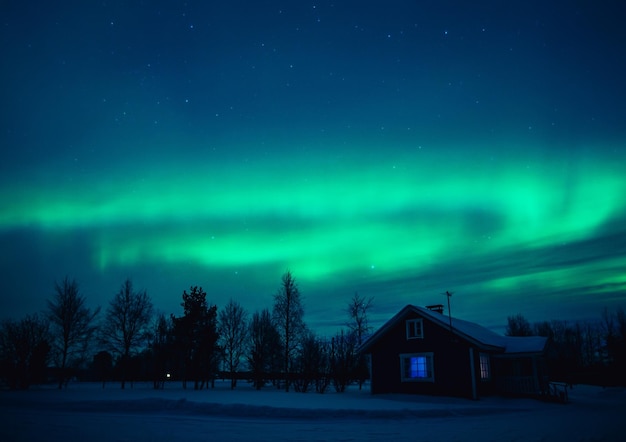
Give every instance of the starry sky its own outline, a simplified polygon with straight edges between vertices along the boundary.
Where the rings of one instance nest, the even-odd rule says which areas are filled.
[[[6,319],[44,310],[57,282],[67,275],[77,280],[90,305],[105,307],[127,277],[149,293],[160,312],[179,314],[182,290],[201,285],[218,308],[233,297],[251,312],[269,306],[287,268],[297,279],[305,304],[305,321],[317,332],[332,334],[346,322],[346,305],[354,293],[375,298],[370,320],[376,327],[408,303],[419,305],[445,303],[444,291],[452,291],[452,315],[502,330],[508,315],[523,313],[530,321],[599,319],[602,309],[626,305],[626,31],[621,1],[267,1],[58,1],[8,0],[0,3],[0,267],[0,313]]]

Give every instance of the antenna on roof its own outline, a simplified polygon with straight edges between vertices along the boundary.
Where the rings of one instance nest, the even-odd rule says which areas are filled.
[[[451,311],[450,304],[450,299],[453,293],[453,292],[446,291],[445,293],[441,293],[447,296],[448,313],[449,317],[450,331],[452,335],[453,328],[452,327]]]

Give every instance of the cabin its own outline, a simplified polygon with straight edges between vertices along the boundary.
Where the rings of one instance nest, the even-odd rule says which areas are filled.
[[[359,349],[360,353],[370,355],[371,392],[375,394],[390,393],[402,393],[453,396],[477,399],[482,396],[497,394],[524,396],[541,396],[548,387],[544,356],[547,338],[541,337],[510,337],[497,334],[477,324],[444,315],[442,305],[423,307],[407,305],[372,335]]]

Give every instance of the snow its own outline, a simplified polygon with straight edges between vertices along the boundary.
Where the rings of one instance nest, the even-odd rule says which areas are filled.
[[[226,383],[219,382],[214,389],[196,391],[182,389],[179,382],[167,384],[165,390],[152,390],[150,384],[136,383],[132,389],[120,390],[118,384],[109,384],[103,391],[100,384],[76,383],[61,391],[51,387],[36,387],[26,391],[0,391],[0,412],[3,417],[0,427],[0,441],[62,441],[85,440],[97,441],[236,440],[242,441],[263,440],[344,440],[443,441],[477,439],[482,441],[511,440],[622,440],[626,430],[626,389],[577,386],[570,390],[570,404],[545,403],[530,399],[510,399],[491,397],[475,401],[453,398],[407,395],[370,395],[368,391],[353,387],[343,394],[331,392],[324,394],[279,391],[269,387],[258,392],[246,383],[242,383],[232,392]]]

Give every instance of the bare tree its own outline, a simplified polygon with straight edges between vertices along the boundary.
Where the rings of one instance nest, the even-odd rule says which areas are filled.
[[[245,342],[247,338],[248,330],[248,325],[247,320],[248,314],[244,308],[237,302],[231,299],[225,307],[219,313],[219,325],[221,345],[223,349],[227,369],[231,375],[231,389],[235,389],[237,379],[235,375],[245,351]]]
[[[327,389],[331,382],[330,371],[330,363],[329,346],[327,341],[319,338],[312,331],[307,331],[304,335],[295,360],[295,376],[293,380],[294,384],[294,389],[299,392],[306,392],[313,388],[320,393],[324,393]]]
[[[305,330],[303,319],[304,312],[300,293],[294,278],[288,270],[282,277],[282,283],[280,288],[274,298],[273,317],[281,336],[283,348],[283,368],[285,376],[285,391],[288,392],[290,387],[290,372],[294,354],[298,347],[299,342]]]
[[[48,321],[36,315],[24,317],[21,321],[5,320],[0,325],[0,375],[12,389],[27,389],[30,385],[43,381],[50,349],[48,327]]]
[[[165,385],[165,381],[169,372],[172,361],[173,349],[173,322],[171,318],[166,316],[161,312],[157,317],[156,321],[153,327],[153,332],[151,338],[151,358],[153,385],[153,389],[163,389]]]
[[[614,381],[623,382],[623,374],[626,370],[626,314],[620,306],[614,314],[609,313],[608,309],[605,308],[602,314],[602,321],[604,340],[606,344],[606,354],[608,362],[611,368],[610,375]]]
[[[249,327],[249,345],[248,364],[253,376],[253,385],[257,390],[261,389],[268,377],[272,377],[280,365],[281,354],[280,343],[280,336],[268,310],[265,309],[260,312],[255,312],[252,317]]]
[[[96,329],[94,320],[101,309],[97,308],[93,311],[85,306],[85,298],[80,294],[78,284],[75,280],[71,280],[66,276],[61,283],[55,282],[55,294],[53,299],[48,301],[48,317],[50,321],[53,353],[56,358],[57,365],[60,371],[58,388],[61,389],[69,379],[68,369],[72,366],[76,368],[82,361],[89,343]]]
[[[508,336],[531,336],[533,333],[530,324],[526,318],[522,314],[518,314],[513,316],[508,316],[507,321],[507,325],[505,334]]]
[[[344,334],[343,329],[331,339],[330,360],[332,381],[337,393],[343,393],[352,379],[355,365],[356,365],[356,337],[354,333]]]
[[[368,312],[372,306],[373,302],[373,296],[367,299],[361,296],[357,293],[355,293],[349,303],[347,308],[350,319],[348,326],[350,331],[354,333],[357,339],[357,344],[359,347],[362,343],[364,338],[371,329],[368,322]]]
[[[596,323],[587,321],[582,324],[583,341],[582,354],[582,361],[584,366],[591,367],[598,365],[601,361],[602,341],[602,335],[599,323]]]
[[[121,389],[125,388],[128,364],[132,353],[139,347],[145,344],[150,335],[150,326],[153,309],[152,303],[146,291],[134,292],[131,280],[127,279],[122,285],[119,291],[110,303],[106,313],[105,321],[101,330],[101,337],[103,342],[119,355],[122,369]]]
[[[371,330],[368,320],[368,313],[373,303],[373,298],[364,298],[355,292],[349,303],[347,308],[350,319],[348,326],[351,334],[354,336],[356,345],[353,349],[354,352],[357,352],[364,339]],[[358,381],[359,389],[362,389],[363,384],[369,377],[369,363],[366,355],[360,354],[356,354],[351,356],[355,364],[352,375]]]

